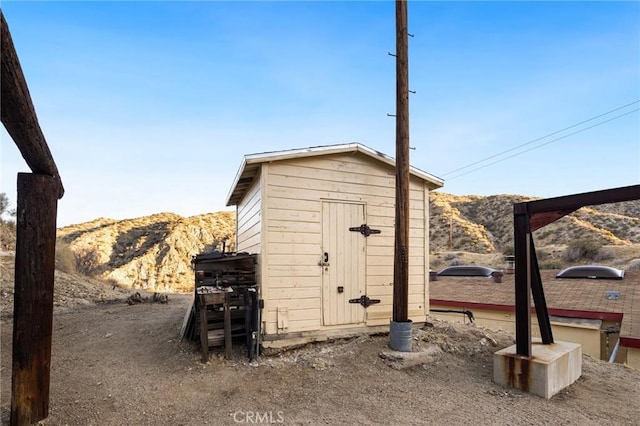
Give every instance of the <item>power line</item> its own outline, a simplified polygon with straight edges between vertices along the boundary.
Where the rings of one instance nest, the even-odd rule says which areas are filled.
[[[609,119],[560,137],[519,152],[506,157],[484,165],[463,173],[457,175],[447,179],[449,181],[487,167],[536,149],[571,136],[585,131],[630,114],[634,112],[640,111],[640,107]],[[513,148],[500,154],[498,154],[481,161],[483,161],[513,150]],[[457,170],[460,170],[469,167],[468,165],[464,167]],[[526,145],[525,143],[519,147]],[[558,133],[556,131],[552,134]],[[472,164],[477,164],[477,162]]]
[[[468,168],[491,159],[495,158],[507,153],[547,138],[557,134],[576,127],[599,118],[638,103],[640,102],[640,99],[630,103],[616,108],[570,126],[535,139],[490,156],[474,162],[467,165],[440,175],[443,177]],[[539,145],[544,147],[547,143]],[[605,123],[612,120],[608,120],[601,123]],[[615,118],[618,118],[626,114],[622,115]],[[528,152],[527,150],[522,152]],[[512,156],[506,158],[512,158]],[[634,110],[633,112],[638,110]],[[596,126],[592,126],[591,128]]]

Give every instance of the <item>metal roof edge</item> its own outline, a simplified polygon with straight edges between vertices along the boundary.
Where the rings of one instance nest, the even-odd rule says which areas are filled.
[[[390,165],[394,168],[396,165],[395,158],[389,156],[381,152],[372,149],[364,145],[357,143],[357,150],[374,158],[377,158]],[[433,187],[432,189],[441,188],[444,184],[444,180],[422,170],[413,166],[410,166],[410,173],[427,181],[431,183]]]
[[[338,144],[294,149],[268,152],[244,155],[248,164],[260,163],[270,161],[276,161],[299,157],[304,157],[322,154],[322,155],[357,151],[359,146],[363,146],[358,143],[347,143],[345,144]]]
[[[226,206],[234,205],[231,201],[239,181],[247,166],[251,164],[258,164],[266,162],[284,160],[293,158],[320,155],[336,154],[348,152],[358,152],[383,162],[395,168],[395,159],[381,152],[372,149],[360,143],[354,142],[349,143],[286,150],[258,153],[245,155],[232,184],[226,200]],[[415,167],[410,166],[410,174],[420,178],[429,183],[430,189],[434,189],[441,188],[444,184],[444,180]]]
[[[230,202],[231,198],[243,172],[247,164],[247,156],[244,156],[241,164],[237,172],[233,182],[227,195],[225,203],[227,207],[232,205]]]

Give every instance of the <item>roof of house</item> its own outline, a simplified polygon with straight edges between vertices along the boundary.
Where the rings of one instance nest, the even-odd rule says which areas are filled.
[[[262,163],[283,160],[324,155],[346,153],[360,153],[390,166],[395,167],[395,159],[382,153],[372,149],[359,143],[342,144],[331,145],[279,151],[260,153],[245,155],[227,197],[226,206],[237,205],[251,185]],[[421,170],[412,166],[409,173],[428,182],[432,189],[441,188],[445,182],[442,179]]]
[[[640,347],[640,271],[627,271],[625,278],[621,280],[594,280],[589,278],[565,280],[554,278],[557,271],[541,270],[541,274],[547,307],[550,315],[575,318],[602,319],[621,322],[621,331],[620,336],[622,346]],[[429,285],[430,304],[436,306],[459,306],[468,309],[478,309],[497,310],[513,312],[515,308],[514,275],[505,273],[502,283],[498,284],[491,278],[438,277],[438,281],[431,281]],[[606,293],[612,291],[619,292],[619,298],[608,298]]]

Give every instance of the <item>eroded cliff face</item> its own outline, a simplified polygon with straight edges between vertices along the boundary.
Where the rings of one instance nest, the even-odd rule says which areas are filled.
[[[520,195],[460,196],[438,192],[432,192],[430,199],[431,216],[430,221],[430,251],[437,251],[450,249],[478,253],[489,253],[503,250],[505,246],[512,244],[513,232],[513,204],[532,200],[534,198]],[[585,207],[541,229],[534,234],[537,248],[548,245],[563,245],[575,239],[588,239],[606,245],[627,245],[640,243],[640,201],[627,202]]]
[[[61,267],[89,275],[98,276],[132,288],[139,288],[151,291],[166,291],[179,292],[190,291],[193,287],[192,256],[217,247],[221,249],[225,239],[227,250],[233,250],[235,238],[235,212],[216,212],[186,218],[172,213],[162,213],[144,217],[119,221],[108,219],[99,219],[89,222],[58,229],[58,243],[59,259],[66,256],[69,260]]]

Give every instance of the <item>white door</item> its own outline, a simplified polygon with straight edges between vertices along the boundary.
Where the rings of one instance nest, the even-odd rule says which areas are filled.
[[[335,202],[323,202],[322,233],[322,249],[323,287],[322,291],[323,303],[323,325],[355,324],[365,322],[365,309],[358,303],[350,303],[349,299],[356,299],[365,294],[365,286],[366,238],[359,232],[348,231],[350,227],[357,227],[365,223],[365,213],[363,204],[359,204]]]

